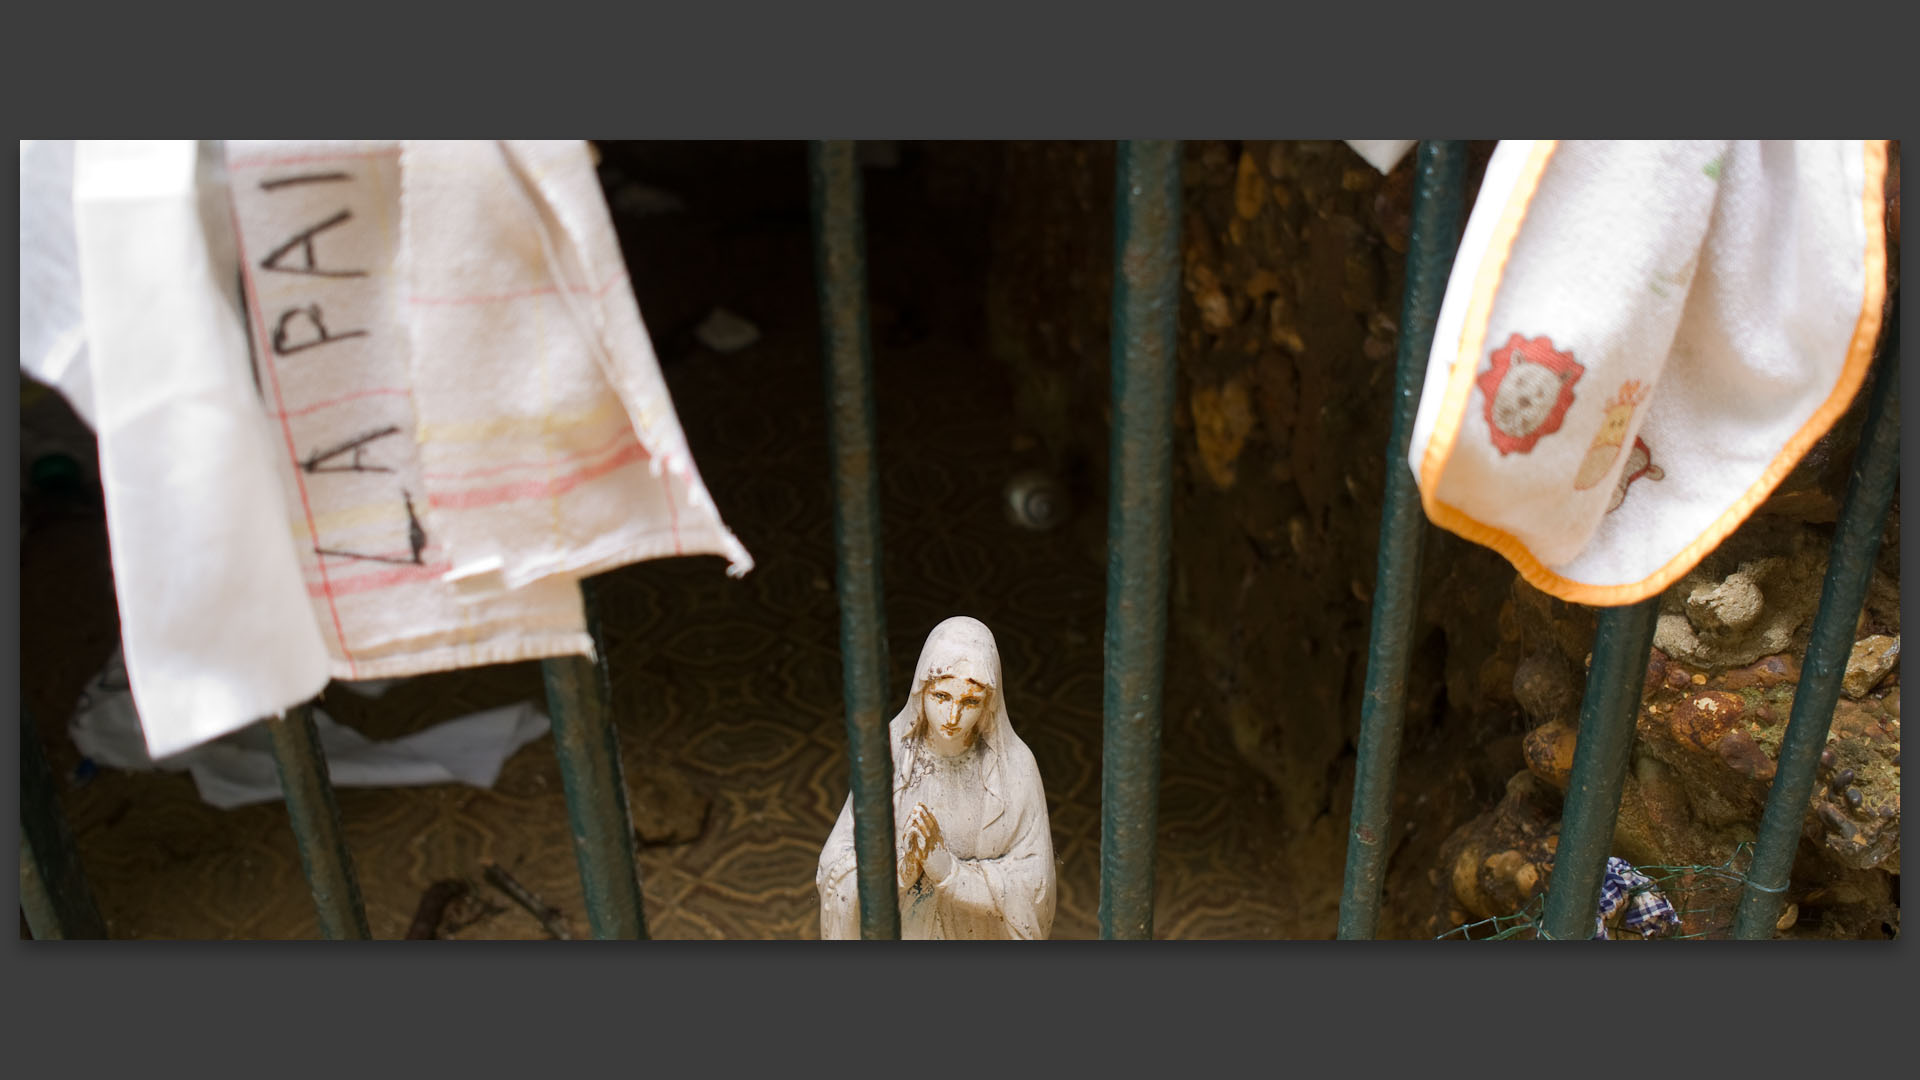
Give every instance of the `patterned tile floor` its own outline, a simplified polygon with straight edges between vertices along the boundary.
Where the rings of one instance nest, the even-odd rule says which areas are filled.
[[[655,938],[815,938],[814,862],[847,790],[824,418],[804,225],[764,235],[754,314],[766,337],[734,357],[700,352],[668,364],[669,381],[699,464],[722,511],[759,563],[745,580],[728,580],[718,559],[669,560],[626,568],[596,581],[627,776],[672,771],[713,802],[698,839],[639,853],[649,928]],[[1006,378],[938,329],[915,343],[882,349],[877,367],[887,620],[895,707],[926,631],[949,614],[973,614],[995,629],[1006,665],[1013,722],[1034,751],[1047,787],[1060,876],[1055,938],[1097,937],[1103,509],[1083,507],[1079,521],[1054,534],[1023,532],[1004,520],[999,496],[1013,461]],[[317,930],[281,805],[218,811],[199,802],[185,775],[104,772],[62,791],[97,898],[116,938],[307,938]],[[1177,665],[1169,672],[1155,932],[1165,938],[1331,937],[1339,873],[1338,824],[1327,820],[1313,835],[1281,835],[1263,797],[1264,782],[1236,758],[1222,722],[1201,713],[1192,685]],[[424,889],[441,878],[478,880],[483,862],[495,861],[586,930],[552,743],[543,739],[514,756],[493,789],[341,790],[338,799],[376,937],[403,937]],[[42,521],[23,540],[22,626],[48,628],[23,637],[24,686],[56,768],[70,778],[78,758],[58,723],[115,638],[104,532],[97,517]],[[371,700],[333,689],[323,705],[375,739],[541,693],[537,664],[521,664],[412,679]],[[500,909],[450,936],[466,938],[542,938],[535,919],[477,885]]]

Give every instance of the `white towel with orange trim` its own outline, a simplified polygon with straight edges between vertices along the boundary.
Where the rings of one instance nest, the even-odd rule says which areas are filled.
[[[1390,173],[1397,165],[1416,145],[1417,140],[1344,140],[1347,145],[1379,172],[1383,174]]]
[[[1409,454],[1427,514],[1437,525],[1501,552],[1532,585],[1567,601],[1604,606],[1630,604],[1656,594],[1689,571],[1751,513],[1846,409],[1862,384],[1880,328],[1886,283],[1884,212],[1885,141],[1503,141],[1496,150],[1466,228],[1440,313]]]
[[[584,142],[427,144],[373,141],[79,144],[72,177],[89,375],[98,423],[128,677],[152,755],[159,759],[311,698],[327,678],[370,679],[593,651],[583,620],[579,577],[637,560],[676,554],[719,554],[738,576],[752,561],[721,520],[694,467],[642,323]]]

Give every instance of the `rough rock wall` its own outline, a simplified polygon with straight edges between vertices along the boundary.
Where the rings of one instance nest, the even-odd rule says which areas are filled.
[[[1340,142],[1188,144],[1175,475],[1174,678],[1195,677],[1244,754],[1274,781],[1291,823],[1302,826],[1332,809],[1343,748],[1357,717],[1390,385],[1411,190],[1407,169],[1383,179]],[[990,344],[1018,375],[1018,409],[1046,459],[1096,500],[1105,482],[1114,159],[1110,143],[1017,144],[1007,150],[988,306]],[[1083,514],[1078,540],[1097,550],[1103,542],[1104,517]]]
[[[1665,593],[1612,851],[1638,866],[1742,868],[1742,844],[1753,841],[1788,719],[1825,567],[1830,524],[1772,512],[1755,518],[1694,573]],[[1517,710],[1524,717],[1523,770],[1515,771],[1500,802],[1453,832],[1441,849],[1423,902],[1419,882],[1402,879],[1398,899],[1409,905],[1431,904],[1427,926],[1435,932],[1520,910],[1541,892],[1552,869],[1561,801],[1570,778],[1595,612],[1554,600],[1514,579],[1499,614],[1500,635],[1491,655],[1457,658],[1462,666],[1479,660],[1480,710]],[[1897,934],[1900,807],[1898,509],[1887,530],[1812,803],[1781,929],[1795,936],[1877,937]],[[1728,930],[1739,894],[1735,880],[1709,876],[1681,883],[1682,933],[1712,936]]]
[[[1290,832],[1347,817],[1364,664],[1412,178],[1409,163],[1382,178],[1340,142],[1188,143],[1175,464],[1174,570],[1169,696],[1189,695],[1229,727],[1244,757],[1273,782]],[[1395,814],[1408,827],[1390,865],[1383,935],[1431,935],[1468,921],[1518,911],[1546,882],[1595,616],[1530,589],[1494,554],[1430,529],[1409,691],[1406,744]],[[1857,406],[1743,531],[1667,597],[1616,852],[1638,863],[1719,865],[1754,831],[1784,724],[1862,411]],[[986,308],[988,346],[1015,374],[1025,446],[1097,504],[1105,483],[1113,157],[1110,143],[1011,144],[1003,153]],[[1898,674],[1844,700],[1793,897],[1803,925],[1834,936],[1877,936],[1897,927]],[[1879,661],[1897,642],[1897,507],[1860,637],[1882,636]],[[1071,541],[1102,550],[1104,514],[1079,517]],[[1470,191],[1493,144],[1476,143]]]

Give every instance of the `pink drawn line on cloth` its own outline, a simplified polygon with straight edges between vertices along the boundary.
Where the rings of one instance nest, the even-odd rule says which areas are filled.
[[[294,465],[293,471],[301,501],[309,537],[319,536],[286,412],[276,363],[266,341],[264,318],[260,307],[244,233],[240,226],[238,210],[230,208],[252,324],[248,331],[256,337],[256,354],[265,357],[288,454]],[[318,560],[322,593],[326,597],[339,648],[348,665],[350,678],[356,674],[357,669],[351,652],[345,642],[342,625],[323,560]]]
[[[411,391],[407,388],[377,388],[359,391],[316,403],[298,409],[276,413],[282,419],[307,415],[333,406],[368,397],[381,395],[410,396]]]
[[[331,161],[368,159],[399,155],[400,148],[396,147],[373,151],[355,152],[321,153],[280,157],[261,157],[228,161],[228,170],[260,168],[327,162]]]
[[[431,297],[409,296],[407,302],[414,305],[431,306],[467,306],[508,301],[546,295],[557,295],[560,291],[559,286],[546,286],[503,293],[447,297]],[[583,286],[569,287],[567,291],[576,295],[590,295],[597,298],[605,294],[627,277],[624,269],[599,287],[589,289]]]
[[[347,595],[422,581],[435,580],[452,569],[451,563],[435,565],[410,566],[372,573],[346,579],[326,585],[309,585],[308,590],[311,596],[334,596]]]
[[[430,496],[430,506],[441,509],[476,509],[513,501],[562,495],[621,466],[648,458],[645,448],[636,443],[603,461],[550,480],[525,481]]]
[[[457,471],[426,471],[421,474],[427,480],[454,480],[479,478],[522,469],[544,468],[597,457],[625,443],[638,444],[637,436],[631,428],[626,428],[598,447],[550,459],[503,464],[489,467]]]

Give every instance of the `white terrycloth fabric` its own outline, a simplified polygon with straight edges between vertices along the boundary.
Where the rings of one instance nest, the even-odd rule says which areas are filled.
[[[56,197],[67,167],[59,145],[22,145],[22,302],[45,300],[46,319],[22,332],[22,368],[55,383],[97,424],[128,675],[152,756],[172,755],[312,697],[329,678],[378,679],[490,663],[588,652],[578,577],[643,558],[716,553],[740,575],[752,561],[720,520],[693,465],[644,330],[584,143],[418,144],[383,142],[82,143],[71,154],[74,239],[64,242]],[[29,191],[34,197],[36,239],[28,245]],[[60,314],[84,309],[83,330]]]
[[[1348,146],[1382,174],[1391,172],[1410,150],[1417,144],[1417,140],[1345,140]]]
[[[1498,146],[1469,220],[1440,314],[1408,458],[1432,521],[1504,554],[1530,583],[1565,600],[1598,605],[1625,605],[1655,594],[1689,571],[1756,508],[1848,406],[1864,378],[1880,328],[1885,285],[1883,141],[1508,141]]]

